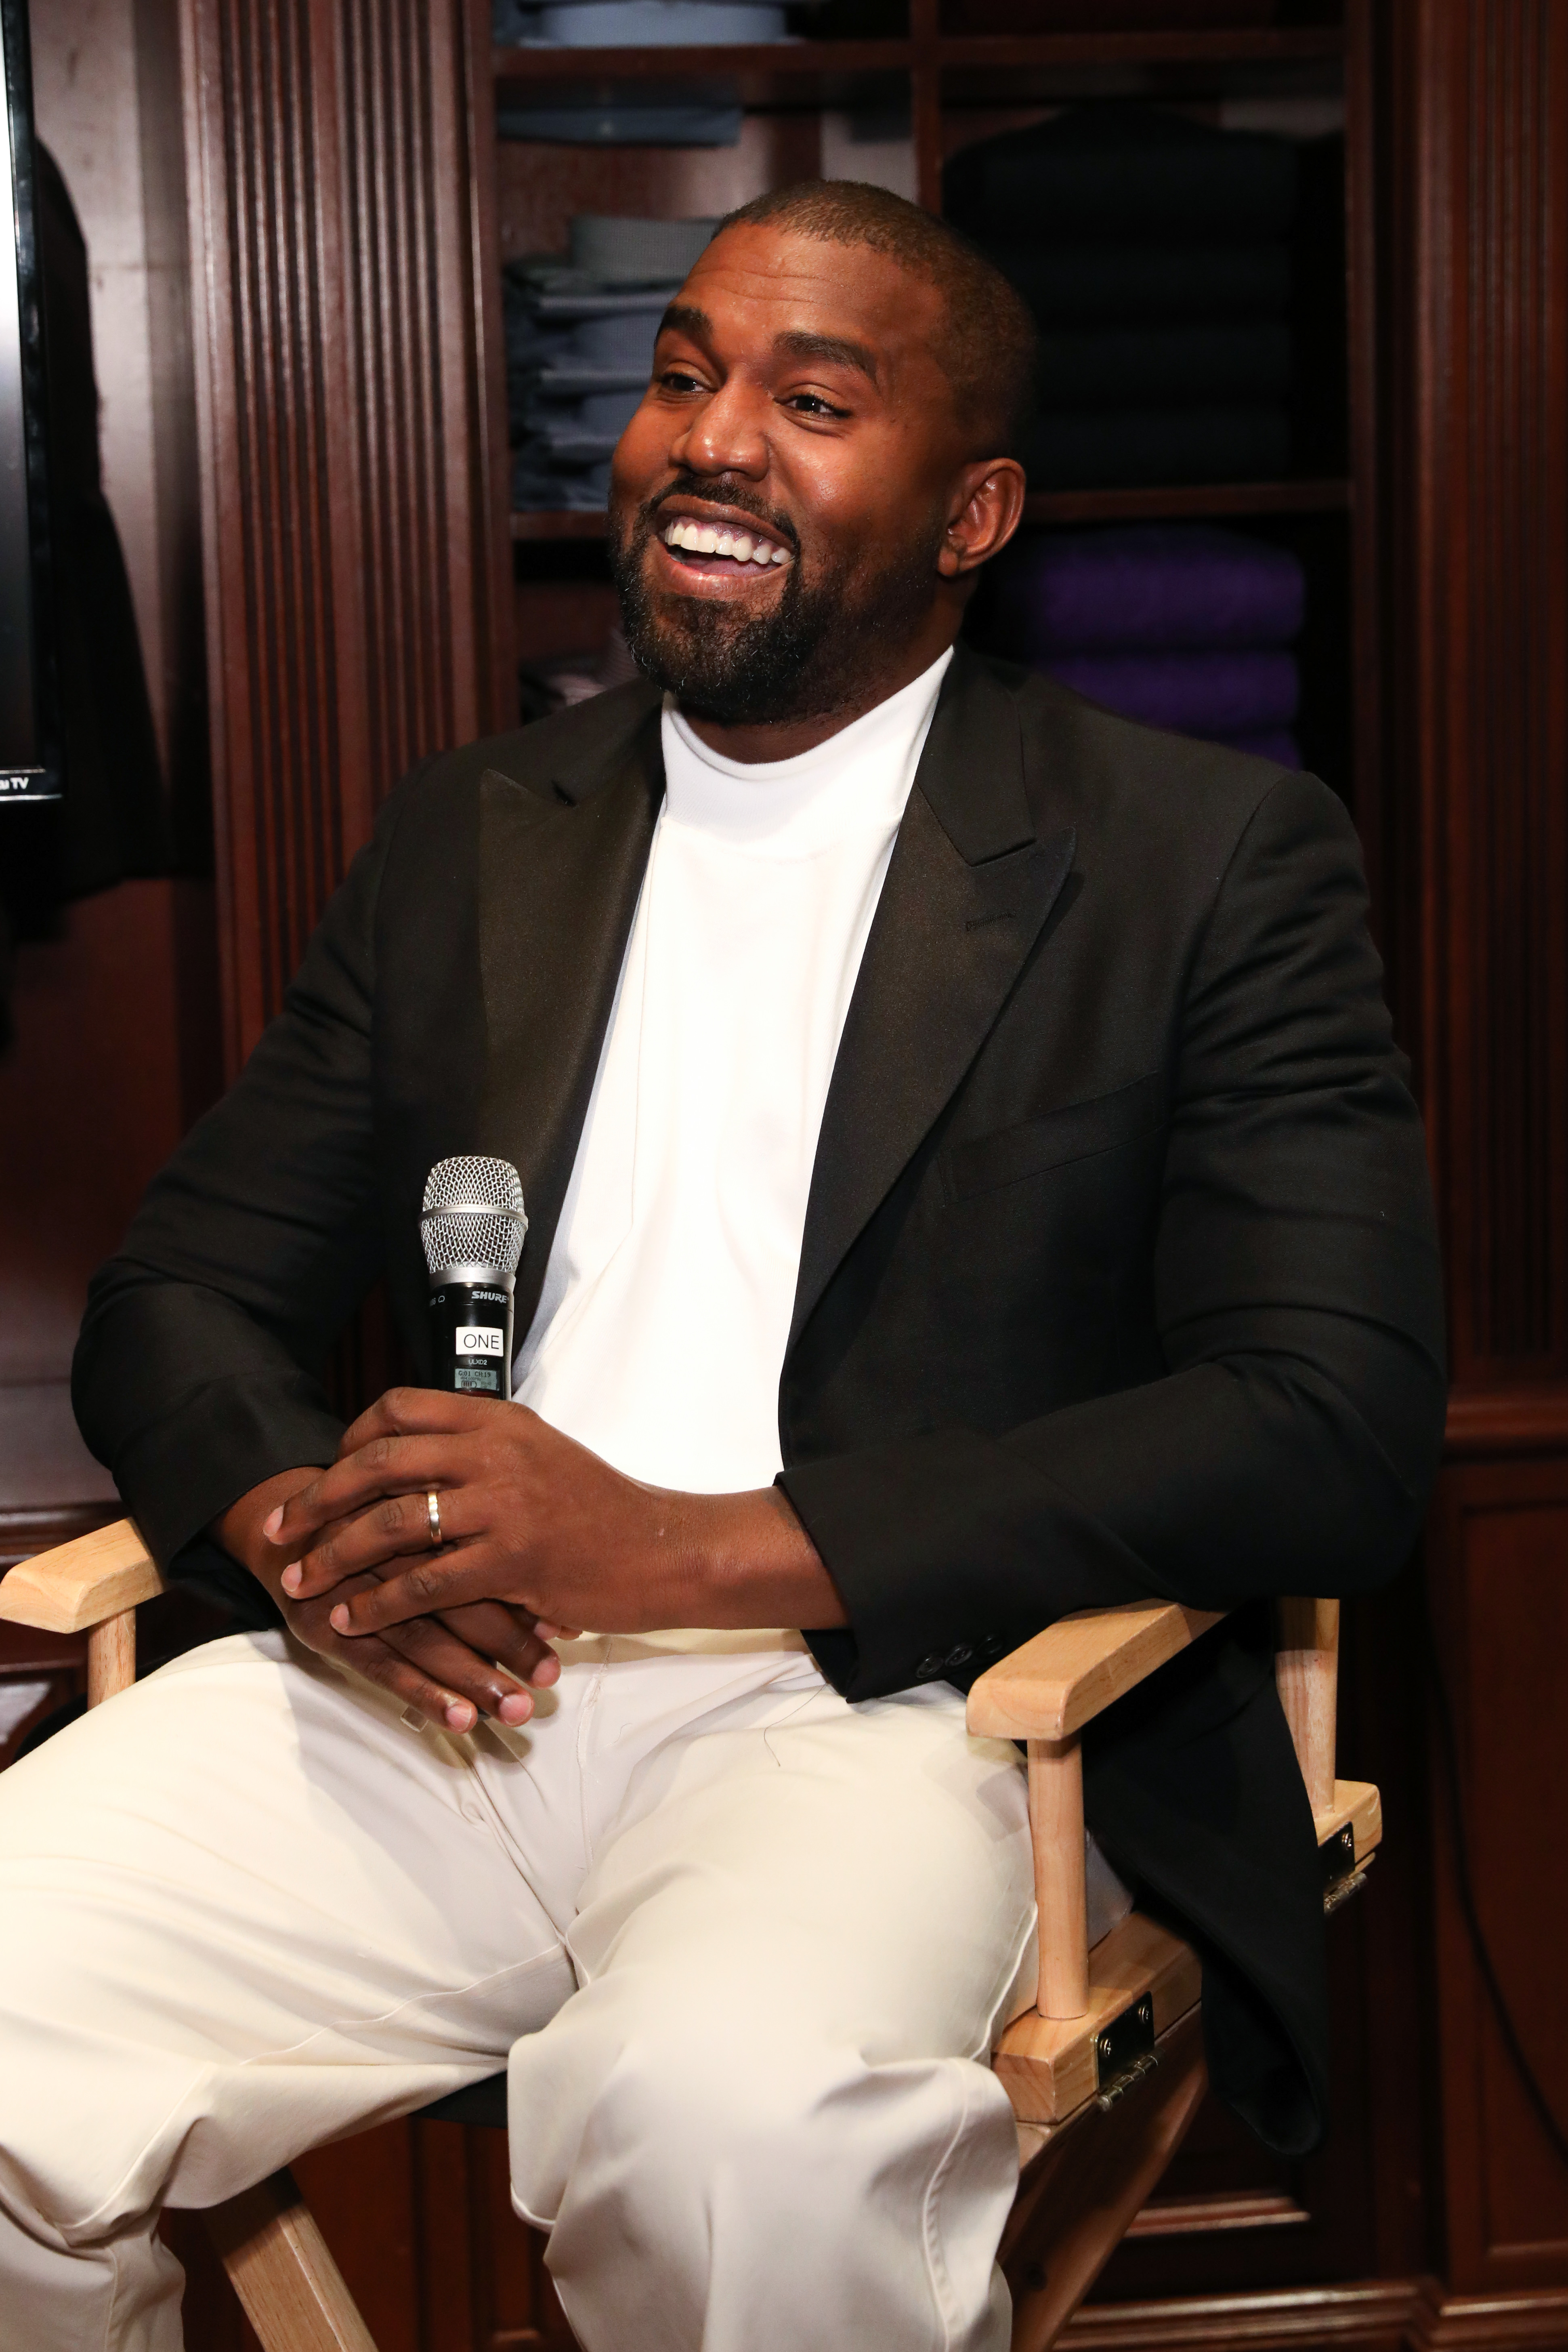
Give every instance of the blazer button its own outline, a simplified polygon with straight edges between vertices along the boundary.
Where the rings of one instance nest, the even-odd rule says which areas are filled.
[[[919,1661],[915,1671],[918,1679],[932,1679],[939,1677],[945,1671],[948,1660],[940,1654],[930,1654]]]
[[[948,1666],[960,1668],[967,1664],[974,1655],[974,1652],[970,1645],[963,1643],[954,1646],[947,1654],[946,1663]]]

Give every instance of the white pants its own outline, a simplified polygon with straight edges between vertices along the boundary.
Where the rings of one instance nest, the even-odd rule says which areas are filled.
[[[17,2352],[178,2352],[180,2268],[152,2233],[158,2208],[215,2203],[300,2153],[509,2065],[514,2202],[551,2235],[549,2263],[586,2352],[1003,2351],[1009,2318],[994,2253],[1017,2179],[1013,2121],[986,2060],[1030,1968],[1033,1912],[1023,1777],[1012,1748],[969,1738],[950,1690],[849,1706],[800,1653],[765,1649],[683,1658],[629,1641],[579,1643],[526,1732],[438,1733],[277,1635],[230,1637],[175,1662],[0,1776],[0,2347]]]

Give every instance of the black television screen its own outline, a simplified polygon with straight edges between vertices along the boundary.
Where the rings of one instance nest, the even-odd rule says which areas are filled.
[[[4,49],[5,107],[0,111],[0,162],[12,195],[14,257],[0,252],[0,801],[32,803],[61,797],[62,775],[56,692],[45,446],[45,381],[26,0],[0,0],[0,37]]]

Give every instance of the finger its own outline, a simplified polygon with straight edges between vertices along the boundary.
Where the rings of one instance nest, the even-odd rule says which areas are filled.
[[[329,1633],[311,1643],[324,1654],[385,1690],[439,1727],[460,1734],[472,1729],[477,1718],[476,1704],[464,1693],[438,1680],[379,1640],[352,1643],[335,1639]]]
[[[432,1555],[434,1549],[427,1490],[421,1486],[411,1493],[377,1498],[351,1517],[329,1523],[321,1537],[301,1543],[299,1556],[282,1571],[284,1591],[299,1601],[316,1598],[350,1576],[381,1570],[386,1563],[409,1555]],[[480,1505],[472,1489],[454,1486],[438,1493],[438,1518],[444,1547],[484,1531]]]
[[[496,1599],[506,1568],[492,1546],[481,1539],[451,1554],[432,1555],[402,1571],[334,1601],[329,1617],[335,1632],[359,1638],[421,1615],[441,1612],[475,1601]]]
[[[534,1701],[523,1680],[476,1650],[441,1621],[423,1617],[397,1626],[382,1638],[385,1644],[480,1712],[514,1727],[526,1722],[533,1711]]]
[[[540,1638],[529,1617],[497,1601],[480,1601],[441,1612],[441,1622],[481,1656],[494,1658],[519,1682],[545,1688],[559,1678],[559,1662],[548,1642]]]
[[[347,1429],[339,1444],[339,1458],[343,1458],[379,1438],[410,1434],[455,1433],[476,1430],[498,1411],[506,1411],[506,1401],[474,1394],[399,1386],[388,1391]]]
[[[474,1454],[470,1432],[467,1444],[460,1434],[376,1438],[322,1474],[268,1516],[264,1530],[276,1549],[289,1549],[297,1559],[332,1520],[355,1516],[370,1503],[387,1496],[437,1491],[461,1484],[473,1468]]]

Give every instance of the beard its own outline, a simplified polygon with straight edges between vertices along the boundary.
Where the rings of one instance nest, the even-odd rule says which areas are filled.
[[[639,667],[693,715],[724,726],[789,723],[828,717],[864,698],[875,650],[894,654],[924,618],[931,606],[944,526],[934,518],[916,543],[905,543],[871,573],[843,565],[808,582],[794,527],[763,506],[745,483],[682,474],[625,520],[612,516],[609,554],[628,648]],[[794,557],[771,610],[755,614],[723,608],[710,598],[650,591],[643,561],[649,541],[662,530],[659,509],[675,493],[717,501],[755,517]]]

